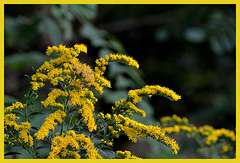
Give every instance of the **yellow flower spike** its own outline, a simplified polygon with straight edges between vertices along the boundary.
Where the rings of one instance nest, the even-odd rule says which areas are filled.
[[[68,93],[59,89],[53,89],[48,95],[47,99],[46,100],[41,102],[44,107],[53,106],[59,107],[63,109],[64,107],[65,106],[59,103],[56,103],[56,99],[61,96],[66,96],[64,97],[68,96]]]
[[[10,106],[4,109],[4,113],[7,113],[12,111],[13,110],[21,108],[22,110],[24,108],[24,104],[21,103],[21,102],[18,102],[14,103]]]
[[[39,140],[43,140],[48,134],[50,130],[54,130],[54,129],[57,124],[55,121],[59,121],[57,122],[62,123],[62,117],[63,119],[66,115],[67,114],[63,111],[59,110],[51,114],[46,118],[44,123],[42,125],[38,132],[33,135]]]
[[[115,114],[114,113],[112,118],[115,122],[115,127],[111,126],[108,126],[108,130],[109,129],[111,134],[116,137],[119,136],[119,133],[122,132],[127,136],[128,136],[129,140],[130,140],[135,143],[137,142],[137,138],[139,137],[143,138],[144,137],[149,136],[157,140],[168,146],[172,148],[173,153],[177,154],[179,148],[175,141],[174,140],[167,137],[163,131],[159,127],[155,126],[148,126],[130,119],[120,114],[117,115]]]
[[[93,118],[94,105],[97,100],[94,96],[94,95],[91,90],[90,92],[88,89],[84,89],[84,90],[80,92],[74,89],[75,90],[69,91],[69,96],[71,97],[71,101],[73,106],[80,106],[79,112],[82,116],[84,120],[84,123],[86,123],[90,132],[92,132],[94,129],[95,131],[97,127],[95,123],[94,116]]]
[[[95,72],[100,73],[98,74],[103,75],[106,69],[106,65],[108,65],[108,62],[118,62],[123,63],[136,68],[138,69],[139,67],[139,65],[136,60],[135,60],[131,57],[124,55],[114,54],[110,54],[108,57],[107,55],[103,58],[97,59],[96,62]]]
[[[162,95],[170,99],[171,100],[177,101],[177,100],[181,99],[181,96],[176,94],[175,92],[165,87],[162,87],[158,85],[152,86],[147,85],[141,89],[134,90],[130,90],[128,94],[129,96],[134,102],[135,103],[139,102],[141,100],[141,96],[158,95]]]

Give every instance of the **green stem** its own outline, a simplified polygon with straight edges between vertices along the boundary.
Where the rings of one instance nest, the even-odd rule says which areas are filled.
[[[64,112],[67,113],[68,108],[67,104],[68,102],[68,98],[65,98],[64,103]],[[60,133],[62,136],[64,124],[65,118],[64,116],[63,121],[61,124],[61,131]]]
[[[69,123],[67,129],[68,131],[70,126],[70,125],[74,115],[73,113],[70,118]]]
[[[23,148],[24,149],[29,152],[28,152],[35,159],[36,157],[35,157],[34,152],[31,152],[28,148],[28,147],[25,146],[21,141],[19,141],[12,133],[9,133],[10,135],[13,136],[15,140],[16,140],[18,143],[21,144],[21,145]],[[34,150],[33,151],[34,151]]]

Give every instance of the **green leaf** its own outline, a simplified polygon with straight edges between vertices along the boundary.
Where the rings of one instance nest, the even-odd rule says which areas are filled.
[[[185,39],[189,41],[189,42],[198,43],[199,43],[203,42],[206,37],[206,35],[205,31],[201,28],[196,27],[192,27],[187,29],[186,29],[184,33],[184,35]]]
[[[118,89],[122,89],[130,87],[131,88],[133,88],[135,85],[135,83],[131,80],[127,78],[122,75],[118,75],[116,78],[116,86]]]
[[[99,154],[105,159],[111,159],[115,157],[115,152],[111,150],[102,149],[98,148]]]
[[[35,149],[37,150],[47,148],[49,147],[47,146],[40,146]]]
[[[106,54],[107,55],[108,55],[112,53],[112,51],[110,49],[106,48],[102,48],[99,50],[99,54],[98,54],[100,58],[104,58]]]
[[[94,47],[99,47],[108,46],[108,44],[106,40],[104,38],[107,33],[106,31],[97,29],[97,28],[92,25],[93,24],[88,23],[84,23],[81,29],[81,33],[85,38],[89,39]]]
[[[123,74],[127,74],[137,85],[143,87],[141,86],[145,85],[145,83],[141,76],[142,73],[141,70],[130,67],[126,65],[123,65],[119,63],[109,63],[109,78],[112,79],[116,77],[118,75]]]
[[[18,35],[18,31],[19,23],[15,20],[17,20],[17,18],[13,18],[9,16],[5,16],[4,19],[4,30],[5,38],[8,38],[4,40],[6,41],[6,46],[13,47],[16,43],[17,39],[15,39]]]
[[[18,113],[24,116],[26,115],[21,111],[17,110],[13,110],[12,112],[14,113]]]
[[[108,89],[104,89],[104,94],[103,92],[104,99],[105,99],[107,103],[115,104],[115,101],[118,101],[123,98],[126,98],[128,94],[127,90],[111,91],[113,90]]]
[[[35,115],[44,114],[45,116],[45,113],[39,112],[33,112],[29,114],[28,117]]]
[[[126,53],[125,49],[124,48],[124,47],[120,41],[115,38],[116,37],[111,36],[110,40],[109,41],[109,42],[111,46],[111,48],[112,48],[118,52],[119,53]]]
[[[159,42],[163,42],[168,40],[170,36],[169,35],[169,31],[165,29],[161,29],[163,28],[161,27],[157,29],[154,34],[155,38],[155,40]]]
[[[17,102],[15,101],[19,101],[17,99],[12,96],[8,95],[4,95],[4,105],[12,105],[10,104]]]
[[[69,17],[68,15],[71,15],[70,11],[67,10],[67,6],[69,5],[55,5],[51,7],[51,12],[53,16],[57,19],[58,23],[63,31],[63,36],[66,41],[68,41],[72,39],[73,37],[73,33],[71,17],[73,16]]]
[[[97,10],[98,6],[95,4],[83,4],[79,5],[73,4],[74,5],[69,5],[69,10],[77,17],[79,18],[77,19],[86,20],[90,20],[94,19],[97,15]]]
[[[39,66],[46,61],[48,57],[41,53],[40,52],[32,51],[33,52],[21,53],[15,53],[5,57],[4,64],[8,67],[14,70],[22,70],[26,68],[31,67],[33,65],[37,67]]]
[[[216,55],[222,55],[224,52],[223,48],[220,43],[219,39],[215,36],[209,38],[211,48]]]
[[[54,20],[49,17],[44,17],[40,26],[39,27],[40,33],[41,31],[43,35],[44,34],[48,36],[50,36],[50,38],[53,44],[56,45],[60,45],[62,42],[62,38],[61,31],[59,26]]]

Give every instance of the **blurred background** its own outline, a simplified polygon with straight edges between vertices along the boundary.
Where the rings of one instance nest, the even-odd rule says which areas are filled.
[[[179,102],[172,102],[162,97],[154,96],[150,99],[144,98],[143,102],[139,103],[139,107],[146,111],[147,119],[135,116],[134,119],[145,124],[156,124],[161,117],[176,114],[182,117],[187,117],[191,123],[197,126],[208,124],[216,128],[224,128],[235,130],[236,122],[236,81],[236,24],[235,5],[116,5],[75,5],[5,5],[4,28],[5,60],[4,58],[5,107],[17,100],[24,101],[24,95],[29,87],[29,76],[46,60],[50,59],[44,55],[47,47],[62,44],[70,47],[77,43],[85,43],[88,47],[88,54],[78,57],[82,61],[94,67],[97,58],[113,53],[127,54],[137,60],[140,65],[140,70],[135,70],[121,64],[115,63],[110,63],[105,77],[112,81],[113,89],[106,89],[96,107],[97,111],[109,112],[112,104],[116,101],[127,96],[128,90],[140,88],[147,84],[164,86],[168,87],[183,97]],[[195,150],[196,144],[182,135],[174,136],[181,148],[179,156],[174,156],[164,147],[149,139],[144,139],[135,144],[128,141],[126,137],[121,137],[121,141],[114,144],[114,149],[126,149],[134,152],[137,156],[157,158],[195,158],[200,157]],[[46,97],[48,91],[42,91],[42,96]],[[15,156],[20,158],[23,156]]]

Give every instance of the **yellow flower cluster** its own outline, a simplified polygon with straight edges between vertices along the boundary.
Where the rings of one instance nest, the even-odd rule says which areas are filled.
[[[101,76],[99,72],[95,72],[94,75],[95,79],[95,83],[93,84],[96,90],[101,94],[103,93],[103,88],[106,87],[111,88],[111,84],[110,81],[105,78],[106,77]]]
[[[19,137],[21,142],[28,144],[29,147],[30,145],[30,148],[33,144],[33,139],[31,135],[30,136],[29,131],[31,127],[31,126],[29,122],[22,122],[21,127],[20,125],[20,130]]]
[[[174,139],[170,139],[169,137],[165,136],[165,133],[159,127],[150,125],[148,126],[130,119],[123,114],[131,116],[134,113],[138,113],[145,118],[146,113],[140,109],[135,106],[138,102],[142,100],[143,96],[147,96],[151,97],[153,95],[162,95],[172,100],[178,101],[182,97],[178,95],[173,91],[165,87],[161,87],[157,85],[155,86],[148,86],[148,85],[140,89],[128,91],[129,98],[125,99],[122,99],[115,103],[115,106],[112,107],[112,115],[107,113],[106,115],[99,113],[99,116],[110,122],[114,121],[108,128],[110,132],[114,137],[118,138],[122,133],[128,136],[129,140],[136,143],[138,137],[144,137],[149,136],[157,140],[170,147],[174,154],[178,154],[179,147],[176,143]],[[108,64],[104,59],[100,59],[99,63],[97,62],[98,65],[102,65],[104,66]]]
[[[85,89],[80,92],[75,90],[69,91],[69,94],[71,98],[71,102],[73,106],[81,106],[80,110],[79,108],[79,113],[81,113],[81,114],[84,119],[84,121],[87,125],[90,132],[91,132],[97,128],[93,115],[94,107],[95,102],[97,102],[97,98],[95,98],[93,92],[87,89]]]
[[[77,53],[81,53],[82,52],[87,53],[87,49],[86,45],[82,44],[76,44],[75,43],[74,48]]]
[[[168,116],[163,117],[160,119],[162,127],[164,127],[170,124],[168,123],[172,121],[178,124],[182,124],[182,125],[190,123],[189,122],[189,120],[185,117],[182,118],[178,116],[175,114],[173,114],[172,117]]]
[[[68,75],[72,73],[71,72],[73,67],[73,65],[78,65],[79,63],[78,59],[76,58],[79,54],[81,52],[87,52],[86,47],[85,45],[81,44],[77,44],[72,48],[67,48],[63,45],[59,45],[59,47],[54,46],[52,47],[48,47],[46,53],[48,55],[50,55],[54,53],[59,53],[61,57],[51,60],[49,61],[51,62],[46,61],[41,67],[36,70],[36,75],[35,73],[32,77],[32,82],[31,80],[32,88],[33,90],[37,90],[42,87],[44,86],[44,81],[49,80],[51,84],[55,85],[59,85],[59,81],[63,82],[71,83],[71,76]]]
[[[74,130],[64,131],[63,122],[68,113],[77,109],[80,115],[82,116],[80,120],[87,126],[89,132],[93,132],[98,127],[95,121],[94,116],[95,105],[98,100],[93,93],[94,90],[101,94],[103,93],[103,88],[111,88],[111,83],[103,75],[109,62],[117,61],[139,69],[139,64],[131,57],[125,55],[113,54],[107,55],[103,58],[96,60],[96,65],[93,69],[86,64],[80,62],[77,57],[82,52],[87,53],[87,47],[83,44],[75,44],[73,48],[68,48],[63,45],[48,47],[46,51],[46,55],[59,54],[59,57],[46,62],[36,70],[36,73],[32,75],[31,80],[32,89],[34,93],[40,88],[45,86],[47,81],[58,88],[53,89],[48,93],[48,97],[40,103],[46,108],[51,107],[58,107],[58,110],[48,116],[38,131],[34,135],[37,140],[42,140],[49,134],[50,130],[54,130],[57,125],[62,123],[61,135],[52,138],[51,151],[48,158],[89,158],[91,159],[102,158],[99,154],[91,139],[83,134],[77,134]],[[111,138],[117,138],[122,134],[126,135],[131,141],[136,143],[139,137],[143,138],[149,136],[170,147],[174,154],[178,153],[179,148],[174,139],[167,137],[160,127],[156,126],[146,125],[135,121],[127,117],[136,112],[145,118],[146,114],[144,111],[136,107],[137,103],[142,100],[143,96],[161,95],[175,101],[182,98],[173,91],[168,88],[156,85],[152,86],[147,85],[141,89],[133,90],[129,91],[127,99],[122,99],[115,104],[112,108],[112,114],[99,114],[108,126]],[[4,113],[8,113],[4,118],[5,129],[12,129],[19,131],[19,142],[33,146],[33,139],[29,132],[31,126],[29,122],[24,122],[20,125],[16,122],[19,118],[15,114],[9,113],[13,110],[26,107],[22,103],[18,102],[5,109]],[[138,158],[127,151],[117,151],[116,154],[125,158]],[[103,138],[102,143],[112,146],[113,142],[108,138]],[[72,116],[69,121],[69,126],[72,121]],[[87,151],[85,155],[81,151],[83,150]]]
[[[133,115],[133,113],[139,113],[142,117],[146,117],[146,115],[145,111],[142,110],[136,107],[135,104],[132,103],[132,102],[125,99],[122,99],[117,102],[115,102],[115,106],[111,108],[113,109],[112,110],[114,113],[117,109],[118,113],[123,113],[125,110],[128,115]]]
[[[30,136],[29,131],[31,127],[31,126],[29,122],[22,122],[21,125],[17,124],[16,121],[20,118],[15,115],[15,114],[10,113],[4,116],[4,129],[7,130],[11,128],[12,126],[14,130],[19,131],[18,140],[21,143],[27,144],[30,148],[33,144],[33,139],[31,135]]]
[[[108,128],[110,132],[113,136],[117,138],[119,137],[121,133],[125,134],[132,142],[136,143],[138,137],[145,138],[143,137],[149,136],[159,141],[168,146],[172,149],[173,153],[176,154],[178,153],[179,147],[174,140],[169,138],[170,137],[165,136],[164,132],[161,131],[161,128],[157,127],[158,126],[145,125],[143,124],[130,119],[120,114],[117,115],[115,114],[112,116],[108,114],[104,115],[105,114],[101,113],[98,115],[109,121],[114,121],[113,125],[109,125]]]
[[[15,115],[16,114],[10,113],[4,116],[4,128],[7,129],[8,127],[12,127],[16,130],[18,131],[20,129],[20,125],[15,122],[19,119],[21,119]]]
[[[116,155],[118,155],[122,158],[127,159],[142,159],[138,157],[137,157],[133,155],[132,155],[130,151],[124,150],[126,151],[116,151]]]
[[[44,107],[52,106],[59,107],[63,109],[64,109],[64,105],[60,103],[56,103],[56,99],[61,96],[63,96],[67,97],[68,95],[68,93],[59,89],[53,89],[48,95],[47,99],[46,100],[41,102]]]
[[[91,141],[91,139],[87,137],[83,134],[77,134],[72,130],[70,130],[65,133],[64,133],[60,136],[54,137],[52,142],[51,149],[52,150],[49,154],[48,159],[58,159],[62,157],[70,156],[74,156],[76,158],[80,158],[80,156],[78,152],[80,150],[80,146],[81,147],[86,150],[87,154],[87,157],[90,159],[95,159],[99,158],[100,159],[102,158],[99,154],[97,149],[96,149],[94,145]]]
[[[213,143],[217,142],[217,141],[219,137],[223,137],[230,138],[232,142],[235,142],[236,141],[236,137],[234,132],[223,128],[221,129],[216,129],[211,133],[209,134],[206,140],[206,144],[209,145]]]
[[[94,74],[96,83],[100,83],[100,85],[96,84],[95,85],[95,89],[97,89],[101,94],[103,93],[102,89],[104,88],[102,87],[111,87],[110,81],[103,77],[103,75],[109,62],[114,62],[114,61],[126,64],[136,68],[139,68],[139,66],[136,60],[135,60],[131,57],[125,55],[113,54],[109,54],[111,55],[107,55],[103,58],[97,59],[96,61],[96,65],[94,70],[95,72]]]
[[[21,109],[25,107],[25,104],[22,104],[21,102],[18,102],[14,103],[10,106],[5,108],[4,111],[5,114],[12,111],[12,110],[21,108]]]
[[[211,126],[207,125],[202,126],[197,128],[197,127],[193,125],[188,123],[188,119],[184,117],[185,118],[181,118],[175,115],[171,116],[173,117],[166,116],[161,118],[161,122],[163,129],[162,127],[162,131],[167,133],[169,134],[174,133],[178,133],[182,131],[184,131],[193,135],[199,134],[203,136],[205,139],[205,143],[208,145],[215,143],[216,143],[219,137],[228,138],[233,142],[236,141],[236,137],[234,132],[233,131],[222,128],[223,129],[215,129]],[[171,123],[169,122],[173,122],[177,123],[176,125],[172,126],[166,126]]]
[[[61,55],[61,57],[66,58],[71,58],[71,55],[75,57],[77,57],[79,54],[80,53],[82,52],[87,53],[87,49],[86,45],[82,44],[76,44],[75,43],[74,48],[66,48],[65,46],[61,45],[59,45],[59,47],[54,46],[52,47],[49,46],[47,49],[46,54],[49,55],[56,53],[60,53]]]
[[[181,97],[181,96],[176,94],[175,92],[165,87],[162,87],[158,85],[155,85],[151,86],[147,85],[141,89],[131,90],[128,92],[129,98],[127,99],[122,99],[117,102],[115,102],[115,106],[113,107],[112,108],[113,113],[122,114],[124,111],[127,115],[131,115],[134,113],[138,113],[143,117],[147,116],[146,115],[146,113],[142,110],[138,108],[137,108],[135,104],[142,100],[143,96],[147,96],[151,97],[153,95],[162,95],[170,99],[170,100],[174,100],[176,101],[182,98]]]
[[[213,127],[208,125],[203,125],[205,126],[201,126],[198,128],[198,132],[203,135],[206,136],[210,135],[214,130],[214,128]]]
[[[63,120],[62,120],[66,115],[66,113],[64,111],[58,110],[57,111],[51,114],[46,118],[44,123],[42,125],[38,132],[33,135],[39,140],[42,140],[48,135],[50,130],[54,130],[54,129],[57,124],[58,123],[54,121],[59,121],[57,122],[62,123]]]
[[[48,95],[48,98],[44,101],[40,102],[46,107],[53,106],[64,108],[64,105],[60,103],[56,103],[56,99],[60,96],[70,97],[70,100],[73,106],[79,106],[79,112],[83,117],[84,121],[87,125],[90,132],[96,129],[95,121],[93,117],[94,105],[97,100],[94,96],[92,92],[87,88],[94,87],[101,95],[103,92],[103,87],[111,87],[111,83],[106,78],[102,76],[108,62],[116,61],[124,63],[137,68],[139,67],[138,63],[133,58],[123,55],[115,55],[111,54],[100,59],[96,61],[95,71],[92,70],[90,66],[82,63],[76,58],[79,54],[81,52],[87,53],[87,47],[83,44],[75,44],[73,48],[68,48],[62,45],[49,47],[47,49],[46,54],[49,55],[56,53],[60,54],[60,57],[49,61],[44,63],[36,72],[32,77],[32,89],[36,91],[45,85],[44,82],[48,80],[52,84],[55,86],[61,82],[61,86],[64,86],[64,91],[57,89],[52,90]],[[128,102],[129,107],[136,110],[137,108],[129,103]]]
[[[193,130],[193,128],[188,126],[182,125],[184,126],[177,125],[173,125],[175,126],[162,128],[162,131],[168,133],[169,134],[174,133],[178,133],[182,131],[187,131],[185,132],[191,133]]]
[[[76,62],[73,66],[74,74],[79,75],[80,75],[80,78],[76,80],[72,81],[71,85],[72,84],[74,86],[79,87],[80,90],[83,86],[87,85],[85,86],[89,87],[94,86],[95,79],[94,76],[94,71],[90,68],[91,67],[87,65],[82,63]]]
[[[147,96],[151,97],[153,95],[161,95],[170,99],[171,100],[177,101],[177,100],[181,99],[181,96],[177,94],[172,90],[168,88],[159,86],[160,85],[153,85],[151,86],[147,85],[141,89],[131,90],[130,90],[128,94],[131,99],[133,102],[135,104],[140,101],[142,100],[142,96]]]
[[[113,54],[109,54],[111,55],[107,55],[103,58],[97,59],[96,62],[95,72],[99,72],[100,75],[103,75],[106,69],[106,65],[108,65],[108,62],[114,62],[114,61],[126,64],[130,66],[134,67],[138,69],[139,67],[139,65],[136,60],[135,60],[131,57],[125,55]]]

